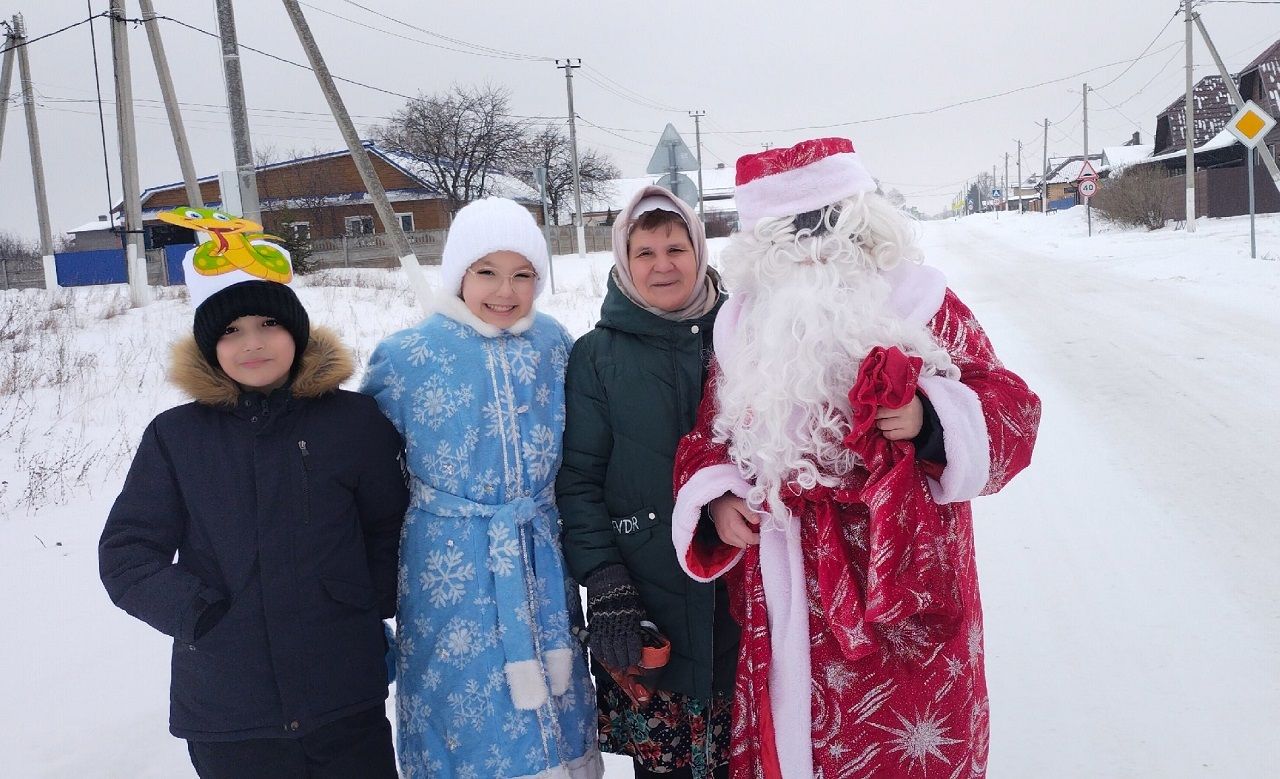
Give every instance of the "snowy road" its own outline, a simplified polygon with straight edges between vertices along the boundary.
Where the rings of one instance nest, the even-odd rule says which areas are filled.
[[[1105,255],[1082,262],[1049,240],[1032,240],[990,223],[968,220],[929,227],[928,261],[942,268],[988,329],[1003,359],[1026,378],[1044,399],[1044,420],[1033,466],[1002,495],[975,504],[985,609],[993,726],[991,777],[1264,777],[1280,722],[1280,614],[1276,568],[1280,555],[1280,512],[1275,503],[1280,405],[1272,396],[1280,382],[1275,343],[1280,318],[1268,296],[1231,293],[1159,269],[1155,274]]]

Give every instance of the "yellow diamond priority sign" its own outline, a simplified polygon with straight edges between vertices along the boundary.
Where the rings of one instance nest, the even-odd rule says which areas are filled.
[[[1254,102],[1250,100],[1235,114],[1227,124],[1226,129],[1242,143],[1247,147],[1253,148],[1261,144],[1276,123],[1275,119],[1269,115]]]

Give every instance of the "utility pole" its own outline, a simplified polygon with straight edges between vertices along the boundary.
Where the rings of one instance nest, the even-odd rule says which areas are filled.
[[[1185,220],[1187,233],[1196,233],[1195,180],[1195,167],[1194,150],[1195,130],[1194,123],[1193,42],[1191,5],[1193,0],[1183,0],[1185,23],[1185,78],[1186,84],[1185,107],[1185,123],[1184,128],[1186,156],[1185,162],[1186,172],[1185,176],[1186,212]]]
[[[1088,129],[1088,100],[1089,86],[1086,81],[1083,85],[1082,100],[1083,98],[1083,139],[1084,165],[1089,165],[1090,153]],[[1088,234],[1091,238],[1092,233],[1091,222],[1091,199],[1087,198],[1082,198],[1085,200],[1088,229]],[[1083,165],[1081,170],[1083,173]]]
[[[200,207],[204,204],[179,108],[165,51],[152,0],[139,0],[145,27],[157,74],[186,190],[188,205]]]
[[[256,180],[256,175],[242,79],[232,0],[215,0],[221,44],[227,101],[232,127],[234,152],[244,217],[260,224],[262,219]]]
[[[39,134],[36,116],[28,49],[24,44],[26,40],[24,21],[22,15],[14,15],[13,20],[13,45],[17,46],[17,57],[29,143],[30,158],[34,185],[34,194],[40,232],[45,289],[51,290],[57,287],[56,269],[46,187]]]
[[[332,112],[351,153],[352,159],[373,202],[375,208],[424,313],[430,312],[431,289],[386,194],[333,80],[308,24],[296,0],[283,0],[284,5]]]
[[[997,165],[993,164],[991,178],[991,189],[994,190],[997,180],[996,175],[997,169]],[[999,218],[999,209],[993,192],[992,203],[992,210],[995,212],[997,221]]]
[[[1041,195],[1042,214],[1048,216],[1048,169],[1047,138],[1048,130],[1050,123],[1046,116],[1044,124],[1043,168],[1041,182]]]
[[[117,125],[119,139],[123,196],[122,244],[124,248],[131,303],[135,307],[143,306],[150,302],[145,253],[142,244],[142,228],[137,148],[128,42],[128,24],[124,10],[124,0],[110,0],[112,47],[114,64]]]
[[[1008,211],[1009,183],[1009,153],[1005,152],[1004,177],[1004,186],[1003,190],[1004,196],[1003,200],[1004,204],[1003,210],[1007,212]]]
[[[705,210],[703,192],[702,156],[701,151],[700,128],[700,118],[706,115],[705,110],[691,111],[687,114],[695,119],[695,137],[697,153],[698,173],[699,218],[705,228]]]
[[[5,50],[2,63],[0,63],[0,152],[3,148],[4,132],[7,116],[8,100],[11,88],[15,51],[14,47],[15,41],[8,23],[0,19],[0,26],[5,26],[5,31],[3,47]]]
[[[1199,14],[1195,13],[1193,18],[1225,84],[1236,110],[1242,108],[1245,102],[1238,89],[1237,85],[1225,67],[1216,49]],[[1280,168],[1277,164],[1274,156],[1264,144],[1263,152],[1260,156],[1261,160],[1271,176],[1276,188],[1280,192]]]
[[[1019,202],[1019,210],[1020,214],[1025,214],[1025,202],[1022,196],[1023,175],[1022,174],[1022,142],[1020,139],[1016,141],[1018,145],[1017,162],[1017,182]]]
[[[565,71],[568,106],[572,167],[575,202],[575,221],[578,256],[581,258],[585,257],[585,235],[582,208],[580,173],[578,150],[576,138],[576,116],[574,108],[572,77],[572,70],[581,67],[581,59],[566,58],[555,60],[557,68]]]

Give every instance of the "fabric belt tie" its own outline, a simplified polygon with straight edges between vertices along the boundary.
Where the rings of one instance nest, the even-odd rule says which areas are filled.
[[[445,518],[470,519],[487,524],[488,550],[487,568],[493,577],[499,633],[505,661],[508,665],[525,661],[542,661],[549,651],[574,649],[569,629],[564,570],[557,531],[552,520],[557,517],[553,482],[549,483],[533,496],[523,496],[502,504],[480,503],[432,488],[414,479],[414,503],[429,513]]]

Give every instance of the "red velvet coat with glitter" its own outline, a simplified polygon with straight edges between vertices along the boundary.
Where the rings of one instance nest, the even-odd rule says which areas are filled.
[[[808,721],[814,777],[984,777],[988,744],[988,706],[983,663],[983,634],[969,497],[995,492],[1029,464],[1040,414],[1040,402],[1020,378],[1003,366],[970,310],[948,289],[927,325],[960,370],[960,379],[919,379],[920,361],[895,349],[876,349],[864,359],[849,398],[855,415],[846,442],[865,463],[834,489],[820,487],[790,495],[786,501],[796,522],[809,634],[808,668],[794,669],[813,680]],[[707,388],[695,427],[683,440],[676,459],[677,516],[673,517],[673,537],[687,573],[704,581],[728,572],[734,613],[743,630],[736,684],[731,769],[733,779],[794,778],[796,760],[787,763],[787,713],[771,701],[771,677],[803,686],[803,679],[777,671],[770,617],[759,546],[743,552],[720,543],[706,522],[694,529],[702,508],[737,476],[725,447],[711,441],[716,393]],[[948,465],[917,462],[910,442],[887,442],[874,427],[875,408],[902,406],[917,389],[930,397],[943,422]]]

